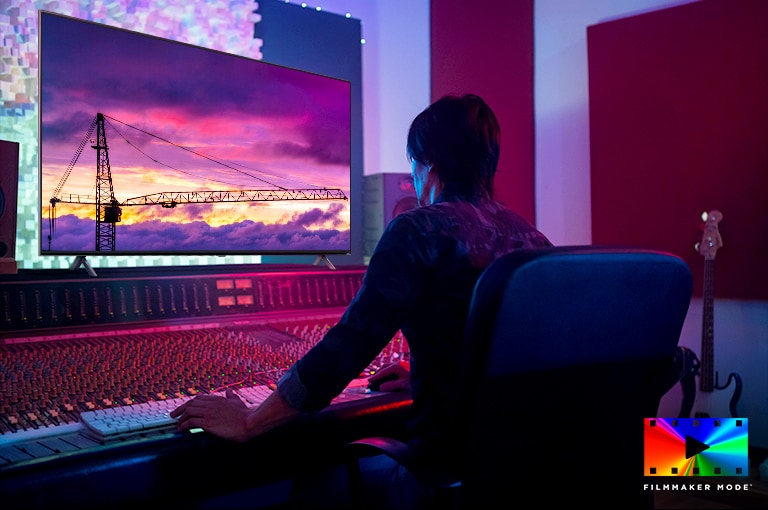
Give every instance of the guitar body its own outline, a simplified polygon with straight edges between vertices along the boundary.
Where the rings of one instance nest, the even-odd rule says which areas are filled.
[[[701,355],[700,359],[690,350],[680,347],[678,356],[682,356],[682,361],[684,368],[681,383],[683,391],[683,401],[680,412],[680,417],[690,417],[692,412],[694,417],[724,416],[723,411],[727,409],[733,418],[738,416],[737,405],[742,392],[742,384],[740,376],[736,373],[730,373],[725,383],[721,385],[714,367],[714,264],[716,252],[723,245],[718,226],[723,214],[715,209],[702,215],[704,221],[702,239],[696,245],[696,249],[704,258],[704,274]],[[733,395],[718,392],[729,387],[732,382],[735,386]],[[699,376],[697,393],[695,376]]]
[[[695,399],[695,403],[692,410],[692,414],[686,415],[689,416],[702,418],[709,417],[720,417],[725,416],[725,410],[728,410],[728,414],[732,417],[739,417],[737,407],[742,391],[742,384],[740,376],[735,373],[730,373],[727,383],[716,387],[716,390],[724,390],[729,388],[732,383],[734,387],[732,393],[722,391],[704,392],[698,392]]]

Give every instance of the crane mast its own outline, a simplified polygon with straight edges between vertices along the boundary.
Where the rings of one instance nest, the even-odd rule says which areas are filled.
[[[115,251],[115,223],[120,221],[121,211],[115,198],[108,153],[103,114],[97,112],[96,125],[97,134],[96,145],[91,146],[96,150],[97,160],[96,185],[96,251]]]

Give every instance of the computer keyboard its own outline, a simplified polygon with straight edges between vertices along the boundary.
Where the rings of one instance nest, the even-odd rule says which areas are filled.
[[[86,432],[100,441],[105,442],[118,438],[127,438],[138,434],[174,432],[176,427],[176,419],[170,416],[170,412],[193,396],[182,397],[139,403],[128,406],[117,407],[80,412],[80,421],[86,428]],[[273,390],[269,385],[238,388],[236,392],[248,407],[255,407],[262,403]],[[224,392],[217,392],[213,395],[224,395]]]
[[[85,427],[86,433],[101,442],[107,442],[117,439],[124,439],[141,434],[156,433],[170,433],[176,430],[176,419],[170,416],[170,412],[194,396],[185,396],[124,406],[80,412],[80,421]],[[372,392],[367,389],[367,379],[361,378],[351,382],[343,392],[332,401],[338,403],[375,397],[382,392]],[[259,406],[274,390],[274,386],[264,385],[242,387],[234,390],[249,408]],[[212,393],[212,395],[225,395],[224,391]]]

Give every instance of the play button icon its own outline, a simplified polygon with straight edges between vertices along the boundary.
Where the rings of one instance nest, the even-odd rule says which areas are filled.
[[[710,448],[710,446],[686,434],[685,441],[685,455],[686,459],[690,458]]]

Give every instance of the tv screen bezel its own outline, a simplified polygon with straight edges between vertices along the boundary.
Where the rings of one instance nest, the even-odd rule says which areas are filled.
[[[221,51],[136,31],[99,23],[49,11],[39,10],[38,17],[40,32],[40,71],[38,75],[38,84],[40,96],[40,106],[38,138],[39,156],[38,168],[40,208],[39,243],[39,255],[44,256],[177,256],[274,255],[347,255],[352,253],[352,225],[353,221],[351,210],[353,179],[352,147],[353,143],[352,124],[352,84],[350,80],[245,57]],[[43,97],[43,85],[46,69],[42,42],[45,35],[43,18],[50,15],[59,18],[64,18],[76,23],[96,25],[110,31],[116,31],[169,44],[217,55],[223,58],[239,59],[262,66],[283,69],[288,72],[317,77],[346,85],[348,105],[347,128],[350,136],[347,138],[349,157],[347,161],[346,192],[345,208],[348,219],[346,226],[346,247],[342,249],[320,246],[308,248],[263,249],[211,246],[188,249],[116,249],[112,251],[99,250],[94,244],[94,249],[44,249],[48,240],[45,227],[48,198],[44,195],[43,178],[44,151],[43,128],[45,109]],[[312,208],[313,201],[309,201],[308,213]],[[325,189],[318,186],[318,191]]]

